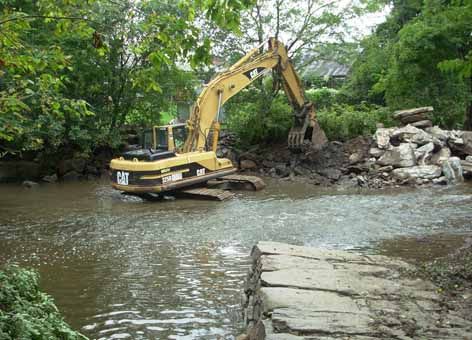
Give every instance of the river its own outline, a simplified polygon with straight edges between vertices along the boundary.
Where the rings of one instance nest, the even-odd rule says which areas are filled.
[[[409,249],[420,257],[429,258],[435,254],[422,240],[434,238],[443,240],[441,248],[458,246],[462,235],[472,231],[472,185],[435,188],[403,188],[378,191],[348,191],[318,188],[294,183],[269,181],[267,190],[239,193],[236,199],[224,202],[184,200],[170,200],[163,202],[144,202],[137,198],[122,195],[111,189],[106,181],[83,182],[48,184],[29,189],[14,184],[0,186],[0,263],[12,262],[39,269],[43,289],[52,295],[67,321],[75,328],[94,339],[232,339],[242,328],[239,300],[241,283],[246,274],[251,246],[259,240],[279,241],[297,244],[395,255],[410,254]]]

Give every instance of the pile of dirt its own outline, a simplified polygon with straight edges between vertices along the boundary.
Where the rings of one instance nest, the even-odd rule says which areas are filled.
[[[273,177],[284,180],[301,181],[315,185],[327,186],[338,185],[346,186],[378,188],[394,184],[385,182],[379,177],[374,162],[370,160],[369,151],[373,143],[372,138],[361,136],[345,142],[333,141],[328,143],[320,149],[306,147],[302,152],[293,153],[285,144],[280,144],[264,146],[256,146],[246,152],[239,152],[236,161],[242,171],[255,172],[261,175]]]

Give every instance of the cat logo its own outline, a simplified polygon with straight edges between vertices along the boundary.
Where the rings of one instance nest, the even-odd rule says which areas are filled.
[[[259,72],[257,68],[253,70],[250,72],[250,78],[253,79],[258,76]]]
[[[124,185],[128,185],[129,172],[121,171],[117,171],[117,184]]]

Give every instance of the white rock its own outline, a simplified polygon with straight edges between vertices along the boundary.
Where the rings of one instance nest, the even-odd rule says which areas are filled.
[[[465,159],[465,161],[472,163],[472,156],[467,156]]]
[[[377,158],[381,157],[384,153],[386,151],[379,148],[373,147],[369,150],[369,154],[374,157]]]
[[[416,165],[416,158],[413,147],[408,143],[402,143],[397,147],[393,147],[390,149],[385,151],[385,153],[378,159],[377,164],[384,166],[391,165],[395,167],[410,167]]]
[[[399,168],[392,171],[394,177],[402,180],[411,179],[409,178],[418,179],[418,178],[425,179],[433,179],[441,176],[441,167],[434,165],[422,165],[418,166],[415,166],[407,168]]]
[[[415,127],[411,125],[407,125],[407,126],[397,129],[391,134],[391,139],[396,139],[402,142],[407,142],[414,143],[419,145],[423,145],[433,141],[433,137],[428,133],[421,129]]]
[[[447,147],[443,147],[443,148],[433,155],[431,159],[431,163],[437,165],[441,165],[442,161],[449,159],[451,156],[451,150]]]
[[[420,147],[414,151],[417,162],[420,165],[426,165],[429,160],[431,159],[433,150],[434,150],[434,144],[431,142]]]
[[[464,178],[463,177],[463,170],[460,159],[457,157],[451,157],[448,159],[443,161],[442,164],[442,172],[447,179],[449,183],[454,183],[463,182]]]
[[[395,130],[397,128],[381,128],[377,129],[373,137],[376,143],[378,148],[383,149],[387,149],[391,146],[390,143],[390,137]]]

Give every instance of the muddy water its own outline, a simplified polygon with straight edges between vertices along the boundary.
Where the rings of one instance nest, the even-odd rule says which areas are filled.
[[[410,248],[421,249],[425,242],[410,240],[445,235],[454,239],[472,231],[472,186],[428,189],[403,189],[374,192],[329,191],[297,184],[271,182],[264,192],[242,194],[229,202],[210,202],[183,200],[151,203],[120,195],[110,189],[107,182],[85,182],[79,183],[46,185],[27,190],[16,185],[0,186],[0,263],[13,262],[40,269],[43,289],[53,296],[68,322],[91,338],[114,339],[200,339],[231,338],[242,328],[239,313],[239,291],[248,266],[247,255],[252,245],[259,240],[270,240],[317,246],[401,255]]]

